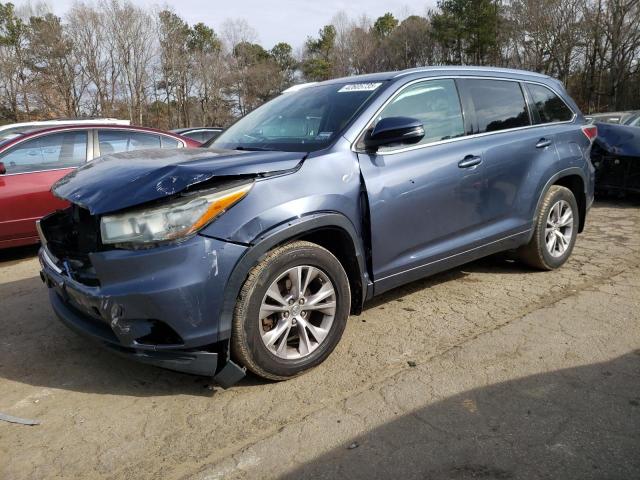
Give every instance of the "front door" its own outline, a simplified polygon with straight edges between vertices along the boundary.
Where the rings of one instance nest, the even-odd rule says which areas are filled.
[[[375,119],[371,127],[382,118],[399,116],[419,119],[424,124],[425,136],[419,144],[382,147],[375,153],[358,153],[359,161],[367,192],[371,222],[372,266],[377,293],[412,279],[423,276],[439,263],[478,244],[478,230],[482,221],[482,202],[486,201],[482,157],[472,141],[460,139],[465,133],[465,124],[455,81],[451,79],[432,79],[412,84],[399,91]]]

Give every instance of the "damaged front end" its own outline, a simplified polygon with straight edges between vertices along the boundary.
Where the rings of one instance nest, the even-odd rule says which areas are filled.
[[[300,164],[305,154],[280,152],[237,152],[221,150],[149,151],[103,157],[80,168],[58,182],[52,189],[55,195],[70,202],[72,207],[43,218],[37,225],[43,246],[39,252],[42,279],[48,287],[52,307],[62,322],[72,329],[117,353],[139,361],[182,372],[213,377],[223,388],[232,385],[245,375],[245,371],[230,360],[229,343],[230,329],[220,327],[226,289],[234,268],[248,249],[247,245],[207,236],[201,230],[248,195],[256,179],[293,170]]]
[[[595,187],[597,191],[605,193],[633,193],[640,194],[640,128],[621,125],[605,124],[598,124],[598,136],[592,148],[591,159],[595,169]]]
[[[181,243],[140,251],[123,250],[102,244],[99,233],[99,220],[83,208],[73,205],[69,209],[51,214],[37,223],[42,242],[39,257],[42,268],[41,278],[48,287],[53,310],[65,325],[116,353],[138,361],[182,372],[213,377],[223,388],[232,385],[244,376],[244,370],[229,360],[228,340],[220,340],[215,314],[220,307],[214,292],[223,290],[225,281],[218,277],[233,268],[219,259],[223,253],[226,258],[240,257],[243,247],[198,236]]]
[[[220,327],[226,290],[234,268],[248,249],[247,245],[207,236],[202,230],[247,196],[258,178],[292,171],[300,164],[305,154],[281,152],[237,152],[221,150],[196,150],[172,151],[150,150],[104,157],[78,169],[58,182],[52,190],[55,195],[70,202],[72,207],[43,218],[38,224],[42,245],[39,256],[42,267],[42,279],[48,287],[52,308],[64,324],[115,352],[145,363],[183,372],[214,377],[215,381],[226,388],[244,377],[245,371],[230,360],[229,345],[230,329]]]

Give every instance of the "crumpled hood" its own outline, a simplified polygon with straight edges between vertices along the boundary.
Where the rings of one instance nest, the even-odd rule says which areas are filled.
[[[611,154],[622,156],[631,156],[640,157],[640,128],[630,126],[605,123],[597,123],[598,133],[596,142],[602,149]]]
[[[253,175],[270,174],[295,168],[305,157],[306,153],[266,151],[250,152],[228,150],[202,149],[152,149],[108,155],[88,163],[61,179],[52,187],[52,191],[56,196],[86,208],[94,215],[116,211],[178,193],[193,185],[221,176]]]

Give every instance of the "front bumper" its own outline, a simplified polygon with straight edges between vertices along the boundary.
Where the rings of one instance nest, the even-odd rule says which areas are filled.
[[[196,235],[185,242],[143,250],[115,250],[89,254],[99,282],[99,286],[88,286],[74,279],[73,273],[44,246],[40,249],[41,277],[48,287],[52,308],[61,321],[71,329],[113,351],[139,361],[182,372],[215,377],[221,384],[233,383],[244,376],[244,371],[228,360],[228,332],[220,332],[218,320],[228,279],[239,258],[244,254],[246,247]]]

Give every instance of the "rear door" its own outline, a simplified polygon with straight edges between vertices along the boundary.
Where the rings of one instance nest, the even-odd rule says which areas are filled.
[[[532,217],[530,213],[532,204],[537,202],[537,187],[539,180],[557,167],[556,136],[554,130],[543,125],[536,126],[536,118],[526,102],[526,92],[520,82],[506,79],[474,79],[458,79],[460,90],[472,117],[474,141],[483,158],[486,185],[481,214],[484,226],[484,238],[488,242],[524,232],[531,227]]]
[[[52,185],[59,179],[87,160],[88,132],[85,130],[71,130],[64,132],[54,133],[26,140],[10,146],[0,154],[0,162],[4,163],[7,173],[0,176],[0,246],[37,238],[35,221],[58,209],[67,207],[67,203],[54,197],[50,191]]]

